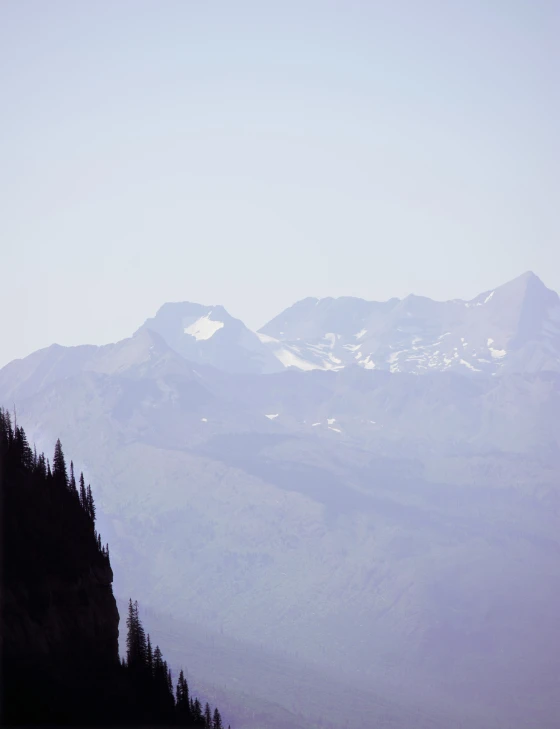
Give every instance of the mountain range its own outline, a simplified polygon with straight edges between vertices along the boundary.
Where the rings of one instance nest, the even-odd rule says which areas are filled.
[[[531,273],[468,301],[437,302],[415,296],[378,303],[352,298],[302,300],[254,333],[220,307],[186,303],[166,304],[128,339],[102,346],[50,347],[0,369],[0,403],[14,404],[28,434],[42,448],[59,436],[96,486],[99,522],[111,545],[112,564],[123,595],[142,594],[150,608],[205,627],[209,635],[235,639],[252,659],[244,663],[244,681],[276,717],[269,726],[286,726],[325,689],[309,679],[305,702],[289,677],[309,665],[309,676],[327,675],[344,692],[346,716],[355,690],[356,722],[402,729],[411,725],[411,712],[418,711],[417,727],[550,728],[557,727],[560,632],[556,608],[560,585],[560,304],[557,296]],[[236,657],[224,649],[223,679],[235,691]],[[275,663],[270,655],[278,655],[280,693],[266,686],[262,673]],[[318,714],[298,718],[302,725],[320,726]]]
[[[338,370],[355,363],[362,368],[421,374],[433,371],[455,371],[470,375],[512,372],[534,372],[560,369],[560,299],[556,293],[546,288],[535,274],[529,272],[504,285],[482,293],[470,301],[455,300],[440,302],[414,295],[379,303],[350,297],[301,300],[274,318],[255,334],[219,306],[210,307],[188,303],[166,304],[140,328],[158,332],[170,347],[190,361],[207,364],[230,372],[269,373],[289,367],[305,370]]]

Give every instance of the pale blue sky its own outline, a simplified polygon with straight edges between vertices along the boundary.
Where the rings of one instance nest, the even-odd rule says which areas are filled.
[[[126,337],[168,300],[220,303],[254,329],[303,296],[352,295],[381,300],[414,292],[442,299],[473,296],[531,268],[550,287],[560,291],[559,76],[560,3],[555,0],[431,0],[276,2],[141,0],[4,0],[0,5],[0,233],[2,270],[0,364],[49,344],[103,343]]]

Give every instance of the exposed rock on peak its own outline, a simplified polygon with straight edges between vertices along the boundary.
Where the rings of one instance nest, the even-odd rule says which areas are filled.
[[[529,372],[544,370],[560,371],[560,302],[557,294],[547,288],[534,273],[528,272],[501,286],[482,293],[470,301],[456,300],[438,302],[417,294],[384,302],[372,302],[349,297],[334,299],[306,299],[293,305],[262,328],[260,334],[270,338],[264,341],[284,364],[302,369],[340,369],[351,364],[357,364],[365,368],[422,374],[429,372],[453,370],[467,375],[498,374],[508,371]]]

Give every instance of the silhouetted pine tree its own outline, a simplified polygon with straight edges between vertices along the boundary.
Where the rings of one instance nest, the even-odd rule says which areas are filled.
[[[87,496],[84,478],[83,471],[80,475],[79,484],[79,496],[80,504],[83,510],[87,512],[88,508],[87,503]]]
[[[26,470],[31,470],[33,466],[33,452],[29,446],[25,432],[22,427],[17,427],[14,432],[12,441],[13,457],[15,463]]]
[[[213,729],[223,729],[223,725],[221,716],[219,711],[217,707],[216,707],[214,711],[213,718]]]
[[[200,725],[204,723],[204,718],[200,701],[197,696],[191,703],[191,713],[193,720],[194,725]]]
[[[145,632],[139,617],[137,600],[134,604],[131,599],[129,601],[127,623],[127,664],[130,669],[139,673],[147,668],[147,646]]]
[[[58,439],[55,446],[52,474],[55,481],[68,488],[68,477],[64,454],[62,448],[60,439]]]
[[[71,461],[70,466],[70,472],[69,487],[73,497],[79,504],[79,498],[74,471],[73,461]]]
[[[88,485],[86,495],[86,509],[89,516],[93,523],[95,524],[96,514],[96,510],[90,485]]]
[[[43,452],[38,457],[34,471],[36,476],[39,481],[46,481],[47,475],[46,461]]]
[[[212,729],[212,717],[211,710],[210,706],[208,702],[206,702],[204,712],[205,727],[208,729]]]
[[[131,597],[129,600],[127,622],[127,666],[130,667],[135,663],[136,655],[136,642],[135,625],[134,608]]]
[[[147,652],[146,659],[147,669],[150,677],[153,677],[153,654],[150,637],[148,633],[147,638]]]
[[[10,415],[6,410],[0,410],[0,441],[3,445],[4,455],[6,455],[11,447],[13,438],[13,432]]]
[[[177,720],[180,725],[188,725],[191,719],[191,715],[188,684],[184,676],[183,669],[180,672],[176,689],[176,710]]]

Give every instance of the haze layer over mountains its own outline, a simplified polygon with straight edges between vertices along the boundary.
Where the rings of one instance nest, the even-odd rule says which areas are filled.
[[[255,693],[241,701],[266,703],[270,727],[319,725],[326,681],[344,695],[344,715],[365,726],[410,727],[557,727],[559,712],[560,628],[557,618],[560,589],[560,300],[531,272],[469,301],[436,302],[416,295],[380,303],[350,298],[301,300],[254,333],[219,306],[168,302],[129,339],[103,346],[48,347],[0,370],[0,402],[17,406],[18,418],[40,448],[60,437],[96,485],[100,523],[109,540],[117,581],[130,594],[143,594],[152,610],[204,627],[213,642],[223,640],[221,676],[207,674],[235,704],[238,661]],[[302,673],[311,677],[303,697],[291,678]],[[267,679],[272,664],[280,666],[273,688]],[[237,640],[237,651],[227,649],[227,640]]]

